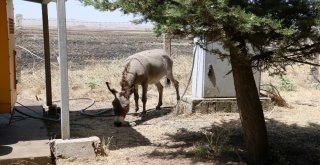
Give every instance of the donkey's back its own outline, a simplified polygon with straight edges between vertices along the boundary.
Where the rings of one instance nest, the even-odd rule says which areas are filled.
[[[173,63],[171,59],[166,53],[163,49],[155,49],[151,50],[148,50],[137,53],[132,55],[128,57],[125,63],[125,66],[129,65],[129,67],[127,67],[128,71],[129,72],[133,73],[137,76],[136,78],[136,82],[134,83],[142,84],[140,83],[144,83],[147,81],[148,84],[153,84],[159,82],[159,81],[163,76],[167,76],[171,77],[172,73],[172,65]]]

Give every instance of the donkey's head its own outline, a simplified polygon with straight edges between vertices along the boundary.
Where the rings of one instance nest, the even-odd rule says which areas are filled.
[[[107,81],[106,84],[110,92],[114,95],[115,99],[112,102],[113,108],[115,115],[114,125],[118,127],[128,125],[128,124],[129,123],[124,120],[129,110],[129,100],[127,99],[123,96],[119,96],[119,99],[116,95],[117,91],[114,89],[110,88],[109,84]]]

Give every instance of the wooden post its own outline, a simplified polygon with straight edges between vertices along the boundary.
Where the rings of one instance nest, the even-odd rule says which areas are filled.
[[[44,47],[45,63],[45,71],[46,89],[46,102],[48,107],[52,106],[52,92],[51,77],[51,73],[50,54],[50,44],[49,33],[48,8],[47,4],[42,4],[42,10],[43,28]],[[49,109],[50,111],[50,108]]]
[[[171,56],[172,55],[171,52],[171,36],[167,34],[163,34],[163,48],[167,54],[167,55]]]

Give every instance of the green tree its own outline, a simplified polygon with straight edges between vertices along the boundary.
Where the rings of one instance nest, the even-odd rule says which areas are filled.
[[[252,71],[252,67],[258,67],[262,69],[268,69],[274,74],[280,74],[285,72],[285,66],[290,65],[297,62],[310,64],[316,53],[320,52],[319,18],[320,0],[79,0],[86,5],[91,5],[100,10],[120,10],[126,14],[130,13],[142,17],[135,22],[153,22],[155,26],[154,31],[159,34],[166,33],[183,36],[189,35],[194,36],[205,36],[206,43],[199,43],[204,47],[209,42],[220,42],[229,53],[223,54],[217,50],[209,50],[224,56],[228,56],[231,62],[238,106],[240,111],[240,116],[248,151],[249,162],[255,164],[264,164],[268,155],[268,145],[267,132],[263,113]]]

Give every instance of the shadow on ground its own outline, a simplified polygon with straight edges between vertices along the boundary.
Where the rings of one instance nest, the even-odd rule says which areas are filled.
[[[305,165],[313,165],[320,164],[320,124],[310,123],[309,122],[308,126],[302,127],[295,124],[291,125],[286,124],[275,120],[267,120],[267,124],[269,137],[269,142],[271,150],[271,158],[275,164]]]
[[[4,146],[0,145],[0,156],[2,156],[10,154],[12,152],[13,148],[9,146]]]
[[[114,122],[113,113],[105,114],[101,115],[101,117],[92,117],[83,115],[78,111],[70,111],[70,130],[71,138],[80,138],[93,136],[97,136],[106,140],[112,139],[109,146],[109,150],[113,150],[122,148],[133,147],[151,145],[150,141],[134,129],[134,127],[115,127],[113,123]],[[146,121],[166,115],[171,112],[171,108],[164,108],[160,110],[149,109],[144,117],[126,115],[130,122],[134,122],[138,125],[144,125]],[[61,138],[60,127],[60,123],[51,123],[47,123],[49,135],[53,138]],[[87,112],[90,113],[101,111],[103,109],[94,109]]]
[[[31,118],[22,114],[18,112],[14,112],[11,117],[11,114],[1,114],[0,119],[0,145],[7,145],[14,144],[20,141],[46,140],[47,138],[45,128],[43,122],[33,118]],[[34,115],[32,116],[42,117],[42,107],[40,106],[28,106],[28,108],[34,110],[32,111],[31,111],[22,106],[16,106],[15,108],[20,111],[23,112],[28,115]]]
[[[246,160],[245,144],[243,139],[240,121],[234,120],[235,121],[225,122],[221,124],[215,124],[210,128],[203,128],[204,131],[193,132],[185,129],[181,129],[175,134],[169,134],[166,136],[176,143],[175,145],[166,145],[160,147],[169,148],[174,148],[173,152],[162,152],[157,148],[149,157],[168,159],[173,159],[182,155],[186,157],[193,158],[194,162],[204,161],[199,159],[200,157],[205,159],[212,160],[217,164],[224,164],[228,163],[243,164]],[[294,125],[290,125],[274,120],[267,120],[268,135],[270,148],[269,164],[278,164],[303,165],[320,164],[320,125],[312,123],[305,127]],[[209,153],[201,153],[205,146],[216,145],[213,143],[221,143],[214,149],[218,149],[220,144],[227,151],[221,151],[220,155]],[[193,145],[195,150],[186,152],[183,148],[192,147]],[[209,136],[203,132],[209,132],[209,135],[213,135],[213,137]],[[217,136],[223,139],[217,140]],[[210,138],[214,139],[210,143]],[[226,129],[231,131],[225,131]]]
[[[217,164],[225,164],[231,161],[233,164],[244,164],[246,161],[246,148],[243,138],[241,124],[239,120],[233,120],[220,124],[214,124],[209,127],[202,128],[202,131],[192,131],[188,128],[180,129],[175,133],[166,135],[168,140],[173,143],[157,146],[153,152],[145,154],[150,158],[173,159],[183,157],[190,158],[195,162],[199,162],[212,161]],[[270,164],[280,164],[301,165],[320,164],[320,124],[310,123],[306,126],[290,125],[276,120],[266,119],[270,149],[270,156],[269,160]],[[132,127],[115,127],[113,124],[113,117],[90,117],[81,115],[79,111],[74,111],[70,113],[71,138],[79,138],[83,137],[96,136],[107,139],[111,137],[110,149],[113,150],[124,148],[142,146],[155,146],[143,135]],[[172,108],[164,108],[161,110],[150,109],[144,118],[129,115],[127,120],[134,122],[138,125],[149,125],[146,121],[165,116],[171,112]],[[51,132],[51,137],[60,138],[60,128],[56,126],[60,124],[48,125]],[[203,152],[209,144],[214,146],[217,141],[217,147],[210,151],[215,154]],[[191,150],[186,150],[186,148],[194,148]],[[216,140],[218,135],[219,140]],[[214,140],[207,140],[212,138]]]
[[[156,149],[148,156],[152,158],[173,159],[180,157],[186,157],[192,159],[193,163],[202,162],[211,162],[215,164],[244,164],[239,152],[243,151],[244,145],[242,138],[241,130],[239,126],[239,121],[234,120],[229,122],[224,122],[221,124],[214,124],[209,127],[204,127],[199,131],[190,131],[184,128],[179,130],[174,134],[167,134],[168,139],[169,139],[173,142],[166,145],[161,146],[160,148],[170,149],[172,151],[168,152],[166,150]]]

